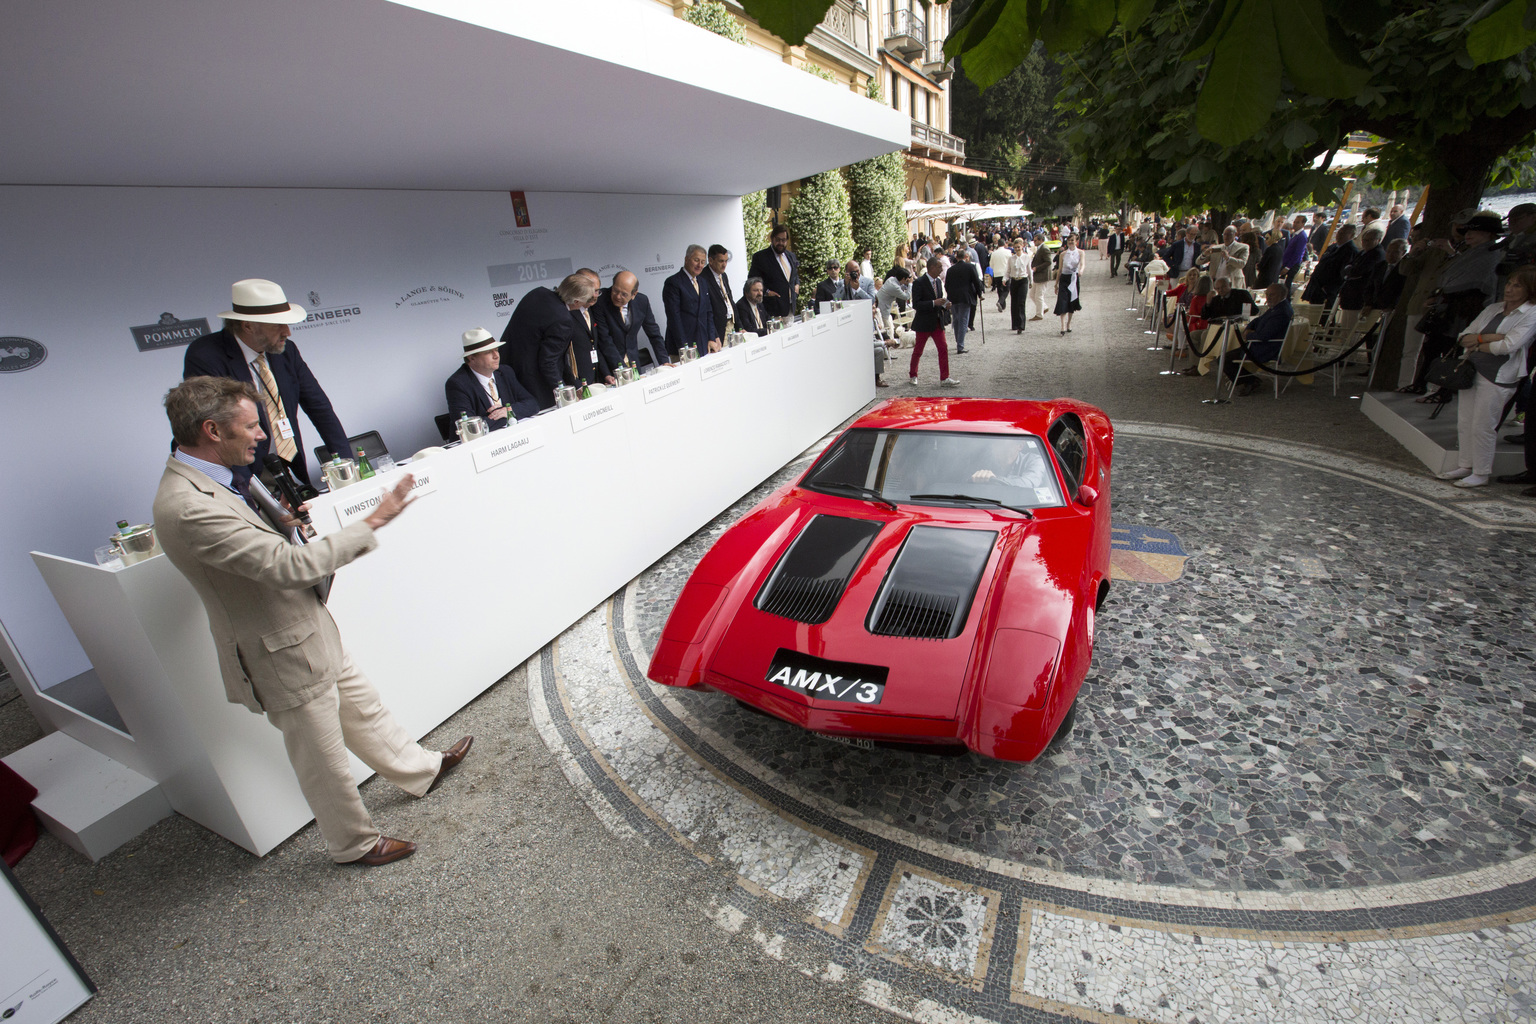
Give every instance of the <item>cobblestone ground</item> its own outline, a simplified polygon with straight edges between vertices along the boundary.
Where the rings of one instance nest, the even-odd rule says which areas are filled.
[[[1091,252],[1071,335],[1050,316],[1015,336],[991,304],[951,367],[964,395],[1084,398],[1118,422],[1116,519],[1178,536],[1188,557],[1174,583],[1118,583],[1089,687],[1096,701],[1064,753],[1019,772],[965,758],[934,764],[805,741],[701,695],[661,693],[643,681],[644,656],[686,571],[730,519],[725,515],[435,732],[436,745],[475,732],[476,750],[450,784],[420,803],[370,781],[363,794],[386,830],[421,842],[419,855],[379,872],[336,870],[311,826],[259,861],[184,819],[167,819],[94,866],[46,836],[16,872],[102,989],[76,1021],[248,1020],[809,1021],[923,1020],[1500,1021],[1531,1019],[1536,950],[1530,923],[1531,707],[1517,690],[1531,675],[1529,616],[1489,567],[1528,557],[1530,534],[1488,528],[1525,517],[1505,488],[1470,499],[1439,483],[1360,413],[1349,375],[1337,398],[1325,383],[1211,406],[1212,380],[1159,375],[1170,363],[1127,307],[1131,291]],[[29,713],[0,686],[0,752],[37,737]],[[939,392],[931,351],[911,389],[901,349],[878,397]]]

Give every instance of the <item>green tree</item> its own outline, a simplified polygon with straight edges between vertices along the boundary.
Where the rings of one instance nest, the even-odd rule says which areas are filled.
[[[742,197],[741,201],[744,233],[748,256],[768,246],[772,217],[766,203],[766,190],[761,190]]]
[[[799,257],[801,269],[801,287],[797,308],[803,308],[811,302],[817,282],[824,276],[823,267],[827,260],[847,261],[853,253],[854,243],[852,238],[848,191],[839,170],[833,169],[802,179],[799,191],[791,203],[786,217],[795,253]]]
[[[747,40],[744,30],[726,5],[718,0],[699,0],[685,11],[683,17],[685,21],[746,46]]]
[[[854,254],[857,258],[868,248],[873,254],[872,260],[877,271],[882,271],[893,262],[897,245],[905,238],[906,226],[902,207],[906,196],[906,170],[904,156],[899,150],[844,167],[844,176],[848,191]],[[870,99],[881,100],[879,81],[872,78],[866,91]]]
[[[986,172],[987,179],[964,177],[956,179],[956,189],[969,199],[984,202],[1010,200],[1032,184],[1032,172],[1044,169],[1035,159],[1043,143],[1060,135],[1060,116],[1053,106],[1055,90],[1048,78],[1049,63],[1041,47],[1035,47],[1010,74],[983,90],[966,75],[963,59],[950,86],[951,132],[966,140],[967,165]]]

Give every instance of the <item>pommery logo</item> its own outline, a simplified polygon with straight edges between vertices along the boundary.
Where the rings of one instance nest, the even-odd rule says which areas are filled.
[[[464,294],[458,290],[445,285],[437,284],[414,288],[402,295],[394,307],[399,309],[402,305],[421,306],[464,298]]]
[[[16,336],[0,336],[0,372],[19,372],[31,369],[45,361],[47,354],[45,346],[35,340]]]
[[[156,324],[130,327],[130,331],[140,352],[184,345],[211,332],[206,317],[183,321],[170,312],[163,312]]]

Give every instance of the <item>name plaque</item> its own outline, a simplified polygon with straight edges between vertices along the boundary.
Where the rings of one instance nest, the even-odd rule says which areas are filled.
[[[643,385],[643,395],[646,403],[661,399],[677,393],[686,388],[687,380],[680,372],[672,371],[657,375],[655,379],[648,378]]]
[[[819,318],[810,325],[812,335],[820,335],[824,333],[833,326],[828,319]]]
[[[370,482],[372,486],[360,484],[344,489],[346,494],[337,493],[338,503],[333,507],[340,525],[344,528],[370,515],[379,505],[386,490],[392,490],[400,475],[392,472],[381,484],[376,478]],[[416,476],[411,492],[413,498],[434,492],[438,489],[431,468],[413,465],[402,469],[399,473],[410,472]]]
[[[836,322],[839,326],[844,325],[852,321],[854,313],[854,311],[849,309],[844,309],[837,312],[836,317]]]
[[[542,427],[532,425],[522,430],[510,427],[494,433],[485,441],[479,444],[472,453],[477,473],[486,471],[542,447],[544,440]]]
[[[784,330],[779,332],[781,347],[786,348],[799,343],[804,340],[803,325]]]
[[[728,354],[721,354],[721,357],[702,363],[699,367],[699,376],[701,380],[709,380],[731,370],[733,361]]]
[[[573,432],[578,432],[600,423],[610,420],[622,415],[623,411],[618,397],[605,391],[601,397],[577,403],[570,411],[570,421]]]
[[[773,351],[771,341],[764,340],[750,345],[746,349],[746,361],[751,362],[770,354]]]

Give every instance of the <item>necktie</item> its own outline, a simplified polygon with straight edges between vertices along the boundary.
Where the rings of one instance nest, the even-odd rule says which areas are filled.
[[[696,294],[699,292],[698,282],[696,277],[690,276],[690,282]]]
[[[627,327],[629,323],[630,313],[627,304],[621,307],[621,316],[624,324]]]
[[[590,313],[587,309],[583,309],[582,311],[583,318],[590,335],[592,327],[592,322]]]
[[[762,322],[759,307],[757,304],[753,303],[751,306],[755,322],[758,328],[762,328]]]
[[[487,378],[486,389],[492,403],[493,407],[500,404],[499,395],[495,382],[494,377]]]
[[[251,364],[256,372],[261,384],[261,398],[271,430],[271,449],[286,461],[292,462],[297,453],[297,447],[292,437],[282,437],[278,425],[279,421],[285,418],[278,402],[279,392],[265,354],[261,353]]]
[[[776,256],[785,278],[786,282],[789,282],[791,274],[786,254],[781,253]]]
[[[232,488],[254,512],[260,513],[260,507],[250,493],[250,477],[237,477],[233,479]]]
[[[574,352],[574,343],[568,344],[567,357],[571,375],[572,381],[576,382],[580,380],[577,363]]]

